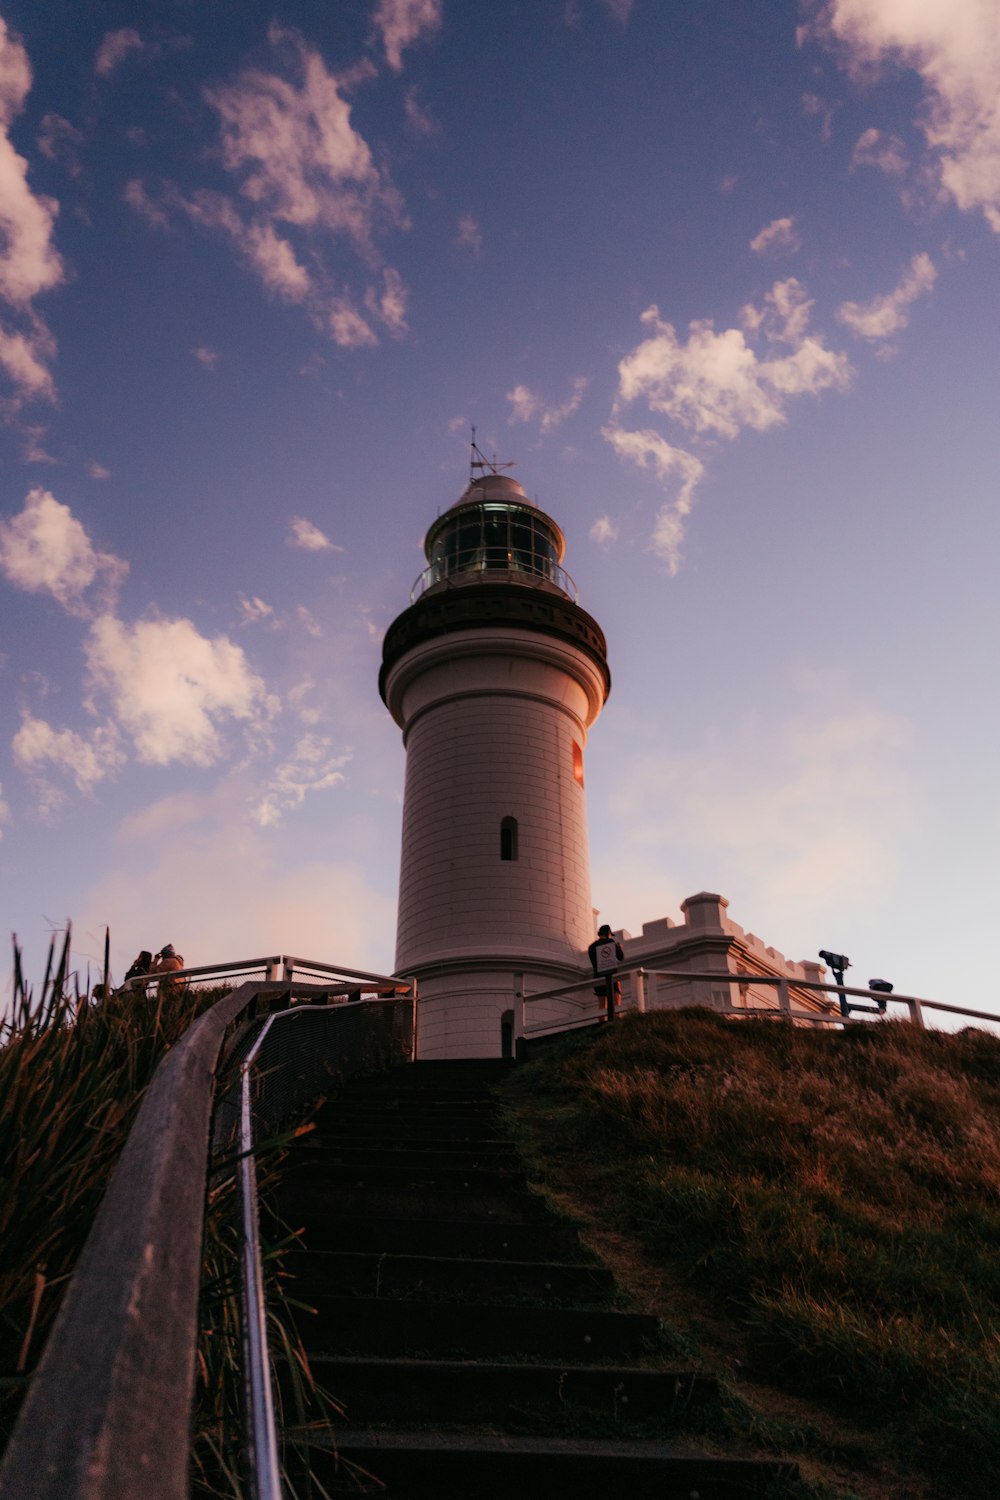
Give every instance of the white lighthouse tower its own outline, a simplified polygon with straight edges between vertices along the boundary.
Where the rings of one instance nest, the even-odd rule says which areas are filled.
[[[402,732],[407,756],[395,972],[418,977],[420,994],[419,1049],[421,1057],[500,1056],[504,1016],[512,1007],[516,974],[523,974],[528,989],[550,988],[579,978],[593,932],[583,761],[588,729],[600,712],[610,689],[605,640],[599,625],[575,603],[575,587],[561,565],[566,545],[560,527],[531,501],[518,483],[483,460],[474,447],[474,477],[458,501],[431,525],[424,542],[428,565],[413,588],[411,605],[391,624],[385,639],[379,692]]]

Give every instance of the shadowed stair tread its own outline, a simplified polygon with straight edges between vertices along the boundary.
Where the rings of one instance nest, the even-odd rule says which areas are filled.
[[[510,1147],[480,1147],[477,1142],[456,1146],[451,1143],[414,1146],[412,1142],[381,1145],[373,1145],[321,1140],[303,1149],[296,1161],[297,1171],[311,1170],[323,1173],[331,1169],[351,1170],[360,1173],[370,1170],[465,1173],[472,1171],[501,1172],[512,1176],[524,1173],[519,1160]]]
[[[373,1354],[503,1355],[565,1359],[585,1364],[606,1357],[639,1354],[659,1338],[659,1321],[647,1315],[590,1308],[581,1310],[528,1304],[475,1304],[402,1298],[341,1297],[313,1288],[310,1299],[320,1316],[314,1331],[308,1318],[299,1319],[299,1330],[307,1349],[314,1350],[322,1337],[327,1353],[339,1350]]]
[[[487,1361],[356,1358],[321,1354],[310,1358],[316,1377],[345,1404],[345,1421],[419,1420],[441,1422],[450,1427],[509,1419],[512,1411],[528,1418],[528,1426],[552,1422],[571,1423],[575,1416],[592,1421],[594,1416],[621,1422],[661,1421],[699,1406],[718,1395],[717,1381],[711,1376],[667,1369],[612,1365],[587,1366],[560,1364],[492,1363]]]
[[[615,1284],[610,1272],[604,1267],[546,1261],[503,1259],[471,1259],[464,1257],[349,1251],[304,1251],[291,1254],[287,1264],[295,1279],[295,1291],[308,1297],[310,1288],[395,1297],[401,1291],[442,1291],[453,1297],[459,1292],[478,1297],[489,1291],[507,1296],[558,1299],[578,1304],[607,1301],[615,1295]]]
[[[346,1250],[362,1252],[459,1256],[471,1258],[534,1260],[545,1259],[573,1260],[577,1264],[595,1264],[593,1256],[581,1247],[576,1227],[554,1219],[532,1224],[504,1221],[494,1216],[483,1220],[438,1218],[418,1221],[408,1217],[354,1216],[332,1212],[323,1220],[309,1212],[308,1248],[316,1250]],[[294,1223],[307,1205],[290,1196],[286,1200],[286,1215]]]
[[[373,1479],[373,1493],[386,1483],[389,1496],[435,1495],[448,1500],[473,1493],[491,1500],[506,1500],[514,1483],[520,1497],[573,1493],[580,1500],[606,1500],[609,1492],[636,1500],[731,1500],[742,1495],[763,1494],[774,1480],[794,1475],[796,1466],[748,1457],[718,1458],[701,1454],[678,1443],[653,1440],[619,1441],[512,1436],[495,1434],[467,1435],[369,1429],[341,1429],[329,1437],[304,1433],[299,1437],[314,1451],[325,1447],[341,1461],[363,1467]],[[359,1492],[358,1476],[349,1470],[343,1474],[343,1488]],[[337,1469],[331,1476],[335,1493],[341,1488]]]

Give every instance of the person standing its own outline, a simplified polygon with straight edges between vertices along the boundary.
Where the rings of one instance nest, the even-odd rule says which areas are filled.
[[[609,924],[601,924],[597,937],[588,947],[588,954],[594,975],[602,981],[594,990],[595,995],[607,1002],[608,1020],[613,1019],[615,1008],[621,1004],[621,986],[615,975],[617,965],[625,958],[622,946],[614,937]]]
[[[180,992],[184,987],[183,982],[171,976],[185,967],[183,957],[177,953],[172,944],[167,944],[157,954],[148,973],[152,975],[161,975],[168,976],[161,979],[158,988],[158,993],[161,999]]]

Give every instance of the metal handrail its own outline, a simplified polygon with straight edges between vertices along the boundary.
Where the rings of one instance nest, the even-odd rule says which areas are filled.
[[[270,1371],[257,1194],[257,1182],[250,1094],[250,1077],[262,1046],[274,1022],[283,1016],[305,1013],[301,1010],[270,1015],[240,1069],[240,1155],[238,1175],[242,1232],[241,1279],[242,1334],[244,1353],[245,1416],[251,1492],[255,1500],[280,1500],[281,1494],[277,1435]]]

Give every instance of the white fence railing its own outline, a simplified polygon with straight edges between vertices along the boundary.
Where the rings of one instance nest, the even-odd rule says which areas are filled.
[[[936,1011],[1000,1024],[1000,1014],[965,1008],[923,998],[849,986],[841,986],[780,976],[722,971],[697,972],[649,969],[639,965],[613,971],[615,980],[628,976],[632,979],[632,1010],[646,1011],[647,979],[681,982],[706,981],[718,986],[771,987],[777,992],[775,1006],[752,1004],[721,1006],[714,1004],[706,1006],[719,1014],[746,1017],[775,1015],[790,1020],[829,1026],[862,1024],[851,1015],[841,1013],[841,997],[858,997],[870,1003],[861,1009],[866,1013],[883,1014],[889,1005],[905,1005],[915,1026],[926,1027],[924,1011]],[[515,1046],[520,1039],[594,1024],[607,1018],[607,1006],[604,1000],[594,1009],[594,991],[606,977],[589,975],[570,984],[527,994],[522,973],[515,976],[513,1032]],[[549,1019],[529,1025],[526,1021],[525,1006],[538,1002],[561,999],[568,1001],[577,996],[575,1003],[590,1010],[567,1021]],[[810,1011],[793,1008],[791,990],[819,992],[837,1001],[837,1010]],[[693,999],[685,1003],[705,1004]]]
[[[289,955],[277,955],[188,967],[169,972],[138,975],[126,981],[122,988],[146,988],[163,980],[169,981],[207,983],[257,977],[267,982],[285,984],[317,978],[330,978],[329,992],[346,995],[357,992],[416,993],[416,980],[411,977],[388,976],[343,965],[336,965]]]

